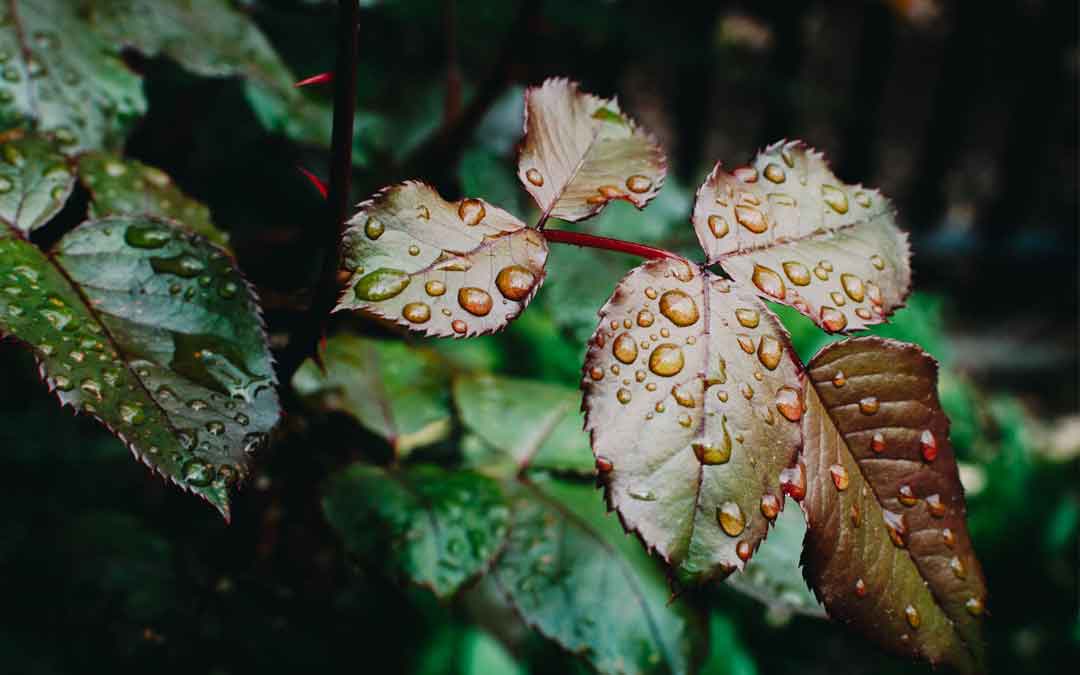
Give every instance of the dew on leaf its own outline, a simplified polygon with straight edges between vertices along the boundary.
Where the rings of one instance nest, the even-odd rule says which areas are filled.
[[[843,330],[847,324],[847,318],[843,313],[833,307],[825,305],[820,308],[820,319],[823,327],[832,332],[837,332]]]
[[[855,592],[856,596],[860,598],[865,597],[867,591],[865,583],[862,578],[858,578],[855,584]]]
[[[727,235],[729,231],[729,225],[726,219],[723,216],[716,214],[708,216],[707,223],[714,237],[721,238]]]
[[[982,615],[984,610],[983,602],[979,598],[971,597],[965,603],[965,608],[970,615],[977,617]]]
[[[643,309],[637,314],[636,321],[637,325],[644,328],[652,326],[655,319],[653,314],[648,310]]]
[[[764,170],[764,176],[770,181],[777,184],[783,183],[786,179],[786,174],[783,168],[775,163],[769,163]]]
[[[150,259],[151,266],[155,272],[171,274],[186,278],[194,278],[200,275],[205,269],[205,264],[193,255],[187,253],[183,253],[171,258],[161,258],[155,257]]]
[[[410,277],[403,271],[390,268],[380,268],[360,278],[354,287],[355,295],[359,300],[373,302],[383,301],[394,297],[401,293],[410,284]]]
[[[926,462],[932,462],[936,459],[938,452],[938,447],[936,439],[933,433],[929,430],[924,430],[920,437],[920,451],[923,458]]]
[[[125,232],[125,242],[129,245],[137,248],[148,249],[154,249],[163,247],[171,240],[172,236],[168,230],[154,225],[130,225]]]
[[[728,536],[735,537],[741,534],[745,528],[745,519],[742,511],[736,503],[730,501],[725,503],[717,509],[716,517],[721,528]]]
[[[146,417],[140,405],[128,403],[122,403],[119,407],[120,418],[127,424],[134,426],[144,424]]]
[[[198,459],[190,459],[182,466],[182,476],[187,483],[196,487],[206,487],[212,482],[214,474],[213,468],[210,464]]]
[[[780,474],[780,483],[782,491],[796,501],[800,501],[805,497],[806,491],[806,469],[801,460],[793,467],[788,467],[782,470]]]
[[[657,346],[650,355],[649,362],[649,369],[657,375],[664,377],[671,377],[681,372],[684,366],[684,355],[682,350],[679,346],[669,343],[664,343]]]
[[[939,494],[934,494],[926,496],[926,503],[929,513],[936,518],[943,518],[945,514],[946,510],[945,504],[942,502]]]
[[[872,415],[878,412],[880,405],[879,400],[873,396],[861,398],[858,404],[860,412],[865,415]]]
[[[782,347],[780,342],[774,337],[770,335],[764,335],[760,340],[757,352],[759,360],[767,369],[772,370],[776,369],[780,362],[782,355]]]
[[[742,540],[736,545],[736,554],[741,560],[745,562],[749,560],[752,554],[752,548],[748,541]]]
[[[665,292],[660,298],[659,306],[661,314],[677,326],[682,327],[690,326],[697,322],[699,317],[698,308],[692,297],[680,290],[676,289]]]
[[[630,403],[632,399],[631,393],[628,389],[620,388],[617,392],[616,397],[619,403],[626,405]]]
[[[798,286],[806,286],[811,282],[810,271],[805,265],[797,261],[788,261],[781,264],[785,274],[792,283]]]
[[[544,185],[544,179],[542,174],[536,168],[530,168],[526,173],[526,179],[533,185],[539,187]]]
[[[425,292],[432,297],[438,297],[444,295],[446,291],[446,286],[443,282],[436,280],[430,280],[425,283]]]
[[[750,329],[756,328],[759,324],[760,319],[759,314],[756,310],[745,308],[738,308],[735,312],[738,322],[743,326]]]
[[[614,469],[614,465],[608,458],[601,456],[597,456],[595,459],[595,464],[596,470],[600,473],[610,473]]]
[[[842,215],[847,213],[849,209],[848,199],[845,192],[834,186],[824,183],[821,187],[822,196],[826,204],[832,208],[837,213]]]
[[[913,488],[907,484],[902,484],[898,490],[898,499],[904,506],[911,507],[918,503],[918,499],[914,492]]]
[[[921,618],[917,609],[911,605],[907,605],[904,611],[907,622],[914,629],[918,629],[921,624]]]
[[[645,501],[649,502],[657,500],[656,494],[649,490],[638,490],[632,489],[627,492],[631,498],[641,501]]]
[[[757,288],[762,292],[776,299],[781,300],[785,298],[786,292],[785,284],[780,276],[773,269],[759,265],[755,265],[752,277],[752,281]]]
[[[843,491],[848,488],[850,480],[848,472],[845,467],[839,464],[834,464],[830,466],[829,470],[832,481],[835,487],[839,491]]]
[[[890,538],[895,546],[903,549],[906,545],[903,538],[906,533],[906,525],[903,515],[887,510],[883,510],[883,517],[885,526]]]
[[[487,315],[491,310],[493,306],[493,300],[490,294],[481,288],[473,287],[462,287],[458,292],[458,302],[461,307],[471,314],[482,317]]]
[[[402,314],[405,319],[412,323],[417,324],[425,323],[430,319],[431,315],[430,307],[426,303],[420,302],[413,302],[405,305],[402,310]]]
[[[737,222],[750,232],[757,234],[764,233],[768,228],[768,224],[763,214],[758,208],[740,205],[735,207],[735,217]]]
[[[483,204],[479,199],[463,199],[458,208],[458,214],[463,223],[468,226],[474,226],[482,222],[486,215],[486,210]]]
[[[787,420],[794,422],[800,420],[803,414],[803,407],[800,392],[794,388],[789,386],[783,386],[778,389],[776,396],[776,408]]]
[[[629,177],[626,181],[626,186],[631,192],[638,193],[644,193],[650,190],[652,186],[652,180],[643,175],[637,174]]]
[[[779,499],[775,495],[767,494],[762,497],[760,504],[760,508],[761,512],[767,519],[771,521],[775,520],[779,513],[781,508]]]
[[[501,294],[508,300],[519,302],[527,298],[535,283],[535,275],[528,269],[519,265],[511,265],[500,270],[496,278],[496,285]]]
[[[207,423],[206,428],[209,433],[214,436],[219,436],[223,435],[225,431],[225,427],[223,423],[219,421],[214,420]]]
[[[949,560],[949,567],[955,577],[962,580],[966,578],[967,574],[967,570],[963,563],[959,558],[954,556]]]

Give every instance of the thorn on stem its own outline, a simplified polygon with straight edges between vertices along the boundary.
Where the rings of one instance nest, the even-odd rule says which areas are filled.
[[[324,199],[328,197],[328,189],[324,182],[313,173],[303,167],[299,166],[297,168],[316,188]]]
[[[293,86],[297,88],[311,85],[328,83],[333,80],[333,72],[328,71],[314,75],[296,82]]]

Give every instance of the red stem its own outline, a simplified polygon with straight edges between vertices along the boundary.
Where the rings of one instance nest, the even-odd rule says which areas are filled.
[[[677,259],[682,259],[682,257],[672,252],[639,243],[582,233],[563,230],[543,230],[542,234],[550,243],[560,243],[625,253],[648,259],[660,259],[664,258]]]

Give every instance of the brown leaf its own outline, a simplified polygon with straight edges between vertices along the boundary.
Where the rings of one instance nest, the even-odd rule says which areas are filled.
[[[833,618],[851,624],[869,638],[893,651],[937,663],[949,663],[963,671],[977,670],[981,659],[980,620],[986,597],[985,582],[966,529],[963,491],[949,437],[949,423],[937,400],[937,362],[916,346],[875,337],[846,340],[826,347],[808,364],[804,432],[807,493],[802,504],[809,523],[803,557],[805,576]]]

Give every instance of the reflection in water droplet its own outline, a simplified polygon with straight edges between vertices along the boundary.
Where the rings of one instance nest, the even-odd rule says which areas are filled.
[[[832,302],[838,306],[844,306],[847,300],[843,293],[836,291],[834,291],[829,294]]]
[[[860,598],[865,597],[867,591],[865,583],[862,578],[858,578],[855,584],[855,592],[856,596]]]
[[[458,299],[459,305],[471,314],[478,316],[486,316],[491,310],[493,306],[493,299],[485,290],[475,287],[462,287],[458,292]]]
[[[649,311],[644,309],[637,314],[636,322],[639,327],[649,327],[653,325],[655,319],[653,314]]]
[[[846,468],[839,464],[834,464],[829,467],[830,475],[835,486],[838,491],[843,491],[848,488],[850,479]]]
[[[483,204],[479,199],[462,199],[458,209],[458,214],[463,223],[468,226],[474,226],[480,223],[486,217],[486,210]]]
[[[752,281],[756,287],[764,293],[776,299],[781,300],[785,298],[786,292],[785,284],[779,275],[770,268],[759,265],[755,265],[752,277]]]
[[[638,355],[638,350],[637,345],[633,337],[628,333],[622,333],[613,341],[612,350],[615,357],[623,363],[628,364],[633,363],[636,359]]]
[[[933,433],[929,430],[924,430],[920,437],[920,449],[923,459],[928,462],[933,462],[937,456],[938,452],[938,448],[936,439]]]
[[[680,373],[684,366],[684,355],[682,350],[679,346],[669,343],[663,343],[655,348],[649,359],[649,369],[657,375],[664,377],[670,377]]]
[[[735,537],[741,534],[745,528],[745,519],[742,511],[736,503],[730,501],[725,503],[717,509],[716,517],[721,528],[728,536]]]
[[[405,319],[412,323],[417,324],[425,323],[430,319],[431,313],[430,308],[426,303],[420,302],[414,302],[406,304],[403,308],[402,314]]]
[[[738,543],[736,547],[736,554],[744,562],[748,561],[752,554],[752,548],[748,541],[743,540]]]
[[[789,261],[782,264],[783,271],[793,284],[800,286],[807,286],[811,281],[810,272],[808,268],[800,262],[794,261]]]
[[[682,327],[690,326],[697,322],[699,315],[697,306],[694,300],[683,291],[675,289],[665,292],[660,299],[659,306],[661,314],[677,326]]]
[[[425,290],[428,295],[434,297],[442,296],[446,291],[446,287],[443,282],[436,280],[430,280],[425,283]]]
[[[415,245],[410,245],[407,251],[410,256],[417,256],[420,254],[420,250],[419,246]]]
[[[760,508],[761,512],[767,519],[771,521],[775,520],[779,513],[781,507],[779,499],[775,496],[771,494],[766,494],[761,498]]]
[[[592,380],[597,381],[602,380],[604,376],[604,372],[601,368],[594,366],[590,371],[590,376]]]
[[[867,415],[872,415],[878,412],[880,405],[879,401],[874,395],[860,399],[859,404],[859,409],[862,414]]]
[[[757,352],[759,360],[767,369],[772,370],[776,369],[780,362],[782,355],[782,347],[780,342],[775,338],[770,335],[764,335],[760,340]]]
[[[830,206],[835,212],[842,215],[847,213],[849,209],[848,199],[845,193],[837,187],[827,184],[823,184],[821,188],[823,198],[826,204]]]
[[[535,283],[535,275],[528,269],[519,265],[511,265],[501,269],[496,278],[496,285],[501,294],[509,300],[519,302],[527,298]]]
[[[651,189],[652,185],[652,180],[643,175],[632,175],[627,179],[626,184],[627,188],[632,192],[637,193],[644,193]]]
[[[845,292],[850,298],[856,302],[861,302],[864,297],[864,285],[862,280],[856,275],[848,273],[843,273],[840,278],[842,286]]]
[[[141,425],[145,420],[145,414],[140,406],[135,404],[123,403],[119,406],[119,411],[122,421],[129,425],[136,426]]]
[[[979,598],[973,597],[965,601],[965,609],[973,616],[977,617],[982,615],[984,610],[983,602]]]
[[[533,185],[539,187],[544,185],[544,179],[542,174],[535,168],[530,168],[526,173],[526,180]]]
[[[617,392],[616,397],[619,403],[626,405],[630,403],[632,399],[631,393],[628,389],[620,388]]]
[[[467,333],[468,327],[465,321],[458,319],[451,322],[451,326],[455,333],[462,334]]]
[[[843,330],[847,324],[847,318],[842,312],[830,306],[822,306],[820,310],[820,318],[822,326],[827,330],[831,332],[837,332]]]
[[[384,233],[385,228],[382,222],[372,217],[366,221],[364,230],[367,237],[372,240],[376,240]]]
[[[746,229],[751,232],[757,234],[764,233],[768,228],[768,223],[763,213],[756,207],[739,205],[734,208],[736,221]]]
[[[778,389],[776,396],[776,408],[787,420],[794,422],[800,420],[803,413],[803,407],[800,392],[794,388],[789,386],[784,386]]]

